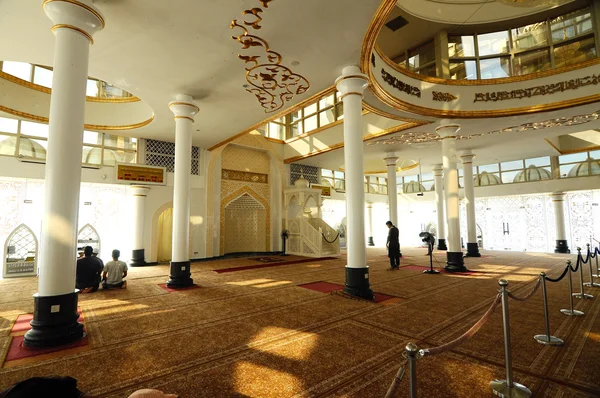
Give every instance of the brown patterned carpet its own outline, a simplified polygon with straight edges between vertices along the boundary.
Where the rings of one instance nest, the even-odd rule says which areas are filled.
[[[541,270],[558,277],[566,260],[576,256],[532,253],[486,252],[487,258],[465,260],[470,270],[479,271],[473,276],[424,275],[419,268],[388,272],[389,262],[383,249],[368,248],[368,262],[373,290],[398,297],[394,302],[378,304],[300,288],[300,284],[321,281],[344,284],[345,255],[336,260],[315,261],[218,274],[213,270],[257,264],[247,258],[192,263],[193,278],[201,288],[169,293],[157,286],[167,279],[168,265],[130,269],[128,289],[79,295],[90,340],[89,348],[82,351],[66,351],[20,361],[3,361],[10,341],[10,330],[18,315],[31,312],[37,281],[35,277],[0,281],[0,390],[28,377],[44,375],[70,375],[78,380],[80,389],[99,397],[125,397],[138,388],[154,388],[187,397],[383,397],[397,371],[405,345],[411,341],[424,348],[441,345],[462,334],[481,317],[496,296],[499,278],[508,279],[511,291],[521,296],[527,293]],[[585,311],[585,317],[564,317],[558,309],[568,307],[568,281],[548,285],[551,332],[566,341],[564,347],[546,347],[535,342],[532,335],[544,333],[541,291],[527,302],[510,301],[514,371],[515,380],[530,387],[536,397],[600,397],[600,298],[583,301],[575,299],[576,308]],[[474,338],[451,352],[418,360],[419,397],[492,397],[489,380],[505,377],[501,312],[499,308]],[[403,248],[402,265],[429,265],[423,248]],[[408,397],[408,384],[405,376],[398,396]],[[600,297],[600,287],[589,291]],[[435,253],[441,262],[445,254]]]

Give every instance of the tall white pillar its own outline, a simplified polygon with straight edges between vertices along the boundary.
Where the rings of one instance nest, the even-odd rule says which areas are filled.
[[[556,246],[554,252],[557,253],[570,253],[570,250],[568,246],[565,221],[565,216],[564,207],[566,195],[564,192],[556,192],[551,194],[552,199],[554,206],[555,219],[556,227]]]
[[[190,286],[194,283],[191,277],[189,254],[190,194],[191,155],[192,149],[192,125],[194,121],[194,117],[200,109],[194,104],[192,96],[179,94],[175,101],[169,102],[169,108],[173,112],[176,126],[175,137],[175,162],[173,208],[172,256],[170,270],[170,278],[167,283],[168,287],[178,288]]]
[[[143,186],[137,186],[135,185],[130,187],[133,197],[133,238],[132,257],[130,263],[131,266],[142,266],[146,264],[145,260],[144,241],[144,221],[145,205],[147,194],[151,187]]]
[[[384,160],[386,163],[387,172],[388,188],[389,219],[393,224],[397,226],[398,218],[398,212],[397,197],[398,193],[397,188],[397,178],[396,174],[398,157],[393,154],[386,154]]]
[[[364,176],[363,151],[362,93],[368,84],[368,77],[361,72],[358,66],[348,66],[343,69],[342,74],[335,82],[337,90],[340,92],[344,107],[344,146],[347,228],[347,256],[345,293],[372,300],[373,296],[369,281],[369,269],[366,263],[366,253],[364,219]]]
[[[447,262],[445,269],[450,272],[457,272],[466,271],[464,263],[460,240],[459,205],[458,174],[456,152],[456,134],[460,130],[460,126],[456,125],[443,125],[435,129],[442,139],[442,149],[444,180],[444,191],[446,207],[446,218],[448,229],[448,239]]]
[[[446,239],[446,225],[444,206],[444,201],[443,194],[444,190],[443,183],[443,166],[440,164],[435,165],[433,170],[435,181],[434,179],[435,187],[435,198],[437,209],[437,227],[438,239],[437,250],[447,250]]]
[[[78,212],[81,177],[85,99],[88,73],[89,48],[93,41],[92,36],[104,27],[104,20],[99,11],[91,5],[91,1],[71,2],[48,0],[42,5],[45,13],[53,22],[52,32],[55,36],[54,65],[50,110],[48,143],[45,173],[45,204],[40,249],[38,292],[34,296],[34,317],[31,322],[32,328],[25,336],[25,345],[32,347],[45,347],[61,345],[78,340],[84,335],[83,326],[77,322],[77,293],[75,289]]]
[[[481,257],[477,242],[475,206],[475,198],[473,174],[473,158],[476,156],[469,151],[464,151],[460,157],[463,167],[464,190],[466,202],[467,228],[468,232],[466,257]]]
[[[373,233],[373,228],[372,224],[373,220],[372,213],[372,208],[373,204],[371,202],[367,202],[366,206],[367,208],[367,221],[368,237],[368,241],[367,245],[370,246],[374,246]]]

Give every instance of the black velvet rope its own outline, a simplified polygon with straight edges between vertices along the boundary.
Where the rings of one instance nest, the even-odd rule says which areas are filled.
[[[546,281],[553,282],[558,282],[562,280],[566,275],[570,267],[570,265],[566,265],[564,270],[562,274],[558,278],[554,279],[547,276],[544,277]]]
[[[569,266],[573,272],[577,272],[579,268],[580,264],[580,256],[578,256],[576,263],[576,265],[574,269],[569,263]]]
[[[323,239],[328,243],[330,243],[330,244],[335,242],[339,237],[339,233],[337,234],[335,238],[331,241],[328,240],[322,232]]]
[[[583,261],[583,257],[580,251],[578,254],[578,262],[580,257],[582,263],[584,264],[588,263],[588,262],[590,258],[590,252],[588,249],[586,259],[584,260]]]

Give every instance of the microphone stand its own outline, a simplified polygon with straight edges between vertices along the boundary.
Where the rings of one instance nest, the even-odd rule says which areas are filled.
[[[436,270],[433,269],[433,242],[429,241],[428,243],[430,262],[430,269],[428,270],[424,270],[423,273],[428,274],[440,274],[440,271]]]

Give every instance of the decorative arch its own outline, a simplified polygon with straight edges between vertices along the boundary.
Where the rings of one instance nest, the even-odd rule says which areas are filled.
[[[9,235],[6,240],[4,248],[4,258],[3,277],[31,276],[37,274],[37,261],[39,244],[34,232],[24,223],[16,227]],[[11,251],[8,247],[12,247]]]
[[[173,201],[169,201],[162,204],[154,213],[152,217],[152,240],[150,257],[151,261],[156,261],[158,252],[158,221],[161,214],[166,210],[173,207]]]
[[[83,247],[88,246],[98,249],[99,253],[101,248],[101,243],[98,231],[89,223],[83,226],[78,232],[77,237],[77,250],[83,250]]]

